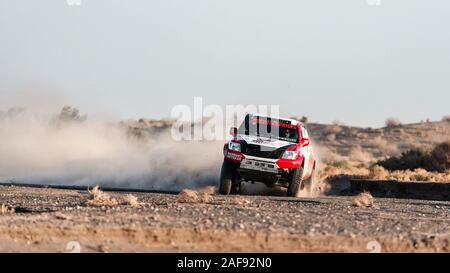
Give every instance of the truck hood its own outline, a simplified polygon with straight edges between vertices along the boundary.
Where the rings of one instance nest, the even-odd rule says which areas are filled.
[[[276,149],[287,146],[295,144],[295,143],[290,142],[276,139],[272,139],[261,137],[246,135],[242,135],[240,134],[237,136],[248,144],[260,145],[261,146]]]

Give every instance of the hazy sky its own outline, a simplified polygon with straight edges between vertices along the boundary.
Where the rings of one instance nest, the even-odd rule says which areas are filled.
[[[205,104],[279,104],[283,115],[308,115],[313,121],[327,122],[338,120],[350,124],[365,126],[381,126],[387,116],[397,116],[404,122],[418,121],[426,118],[437,119],[450,113],[450,3],[445,0],[317,0],[313,1],[285,0],[81,0],[81,6],[69,6],[65,0],[0,0],[0,107],[7,107],[21,99],[36,100],[41,104],[65,101],[80,107],[83,112],[100,112],[115,113],[121,118],[168,117],[173,106],[177,104],[193,105],[193,96],[203,96]]]

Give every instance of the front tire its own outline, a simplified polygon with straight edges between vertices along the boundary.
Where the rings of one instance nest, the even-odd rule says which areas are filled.
[[[224,195],[228,195],[231,193],[234,181],[235,167],[233,163],[225,159],[222,165],[221,173],[220,176],[219,193]]]
[[[316,176],[315,178],[315,173],[316,167],[314,163],[314,166],[312,170],[312,172],[309,178],[304,181],[304,187],[306,191],[309,195],[312,195],[313,193],[315,182]]]
[[[301,189],[302,189],[303,185],[303,178],[302,180],[303,174],[303,169],[301,166],[293,171],[292,177],[288,187],[287,196],[292,197],[299,197]]]

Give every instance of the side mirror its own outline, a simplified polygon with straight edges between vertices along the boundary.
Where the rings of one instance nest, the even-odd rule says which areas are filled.
[[[231,136],[236,137],[237,135],[237,131],[238,131],[236,127],[232,127],[230,130],[230,134]]]
[[[302,138],[301,137],[300,142],[301,147],[305,147],[310,145],[310,139],[306,138]]]

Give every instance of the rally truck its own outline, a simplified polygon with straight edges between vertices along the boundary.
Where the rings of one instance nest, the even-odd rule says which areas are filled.
[[[310,139],[306,127],[299,120],[253,114],[247,114],[239,128],[231,128],[230,132],[232,139],[223,146],[224,159],[220,175],[219,193],[226,195],[239,193],[242,181],[253,183],[257,182],[264,183],[267,187],[279,186],[287,188],[287,196],[298,197],[301,191],[312,193],[314,182],[316,164]]]

